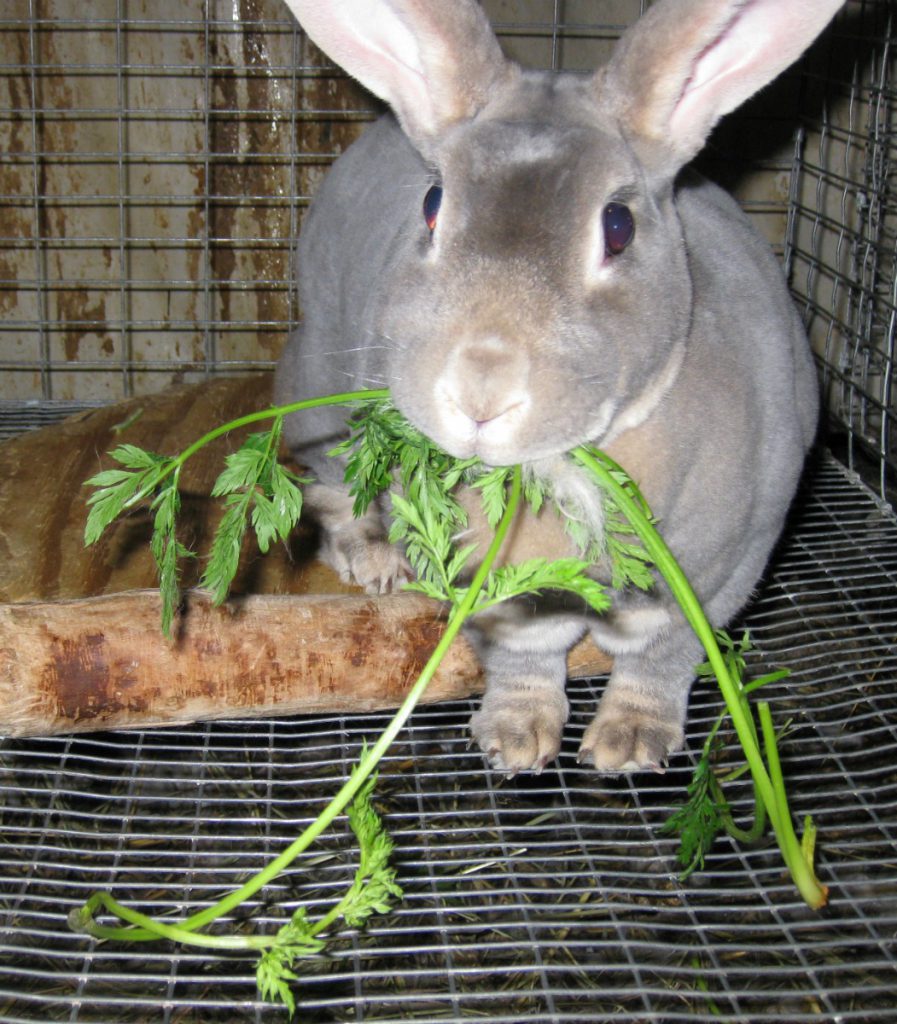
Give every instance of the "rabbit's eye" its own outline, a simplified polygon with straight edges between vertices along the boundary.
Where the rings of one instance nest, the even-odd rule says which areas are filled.
[[[429,188],[424,198],[423,205],[423,210],[424,218],[428,228],[431,232],[435,229],[442,198],[443,191],[440,186],[434,185]]]
[[[635,226],[632,214],[628,207],[619,203],[610,203],[603,209],[603,224],[606,256],[618,256],[628,245],[634,236]]]

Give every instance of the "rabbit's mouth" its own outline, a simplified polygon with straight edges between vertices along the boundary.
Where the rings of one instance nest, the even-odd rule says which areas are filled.
[[[470,401],[465,402],[462,397],[443,390],[438,396],[439,415],[436,440],[451,454],[457,458],[479,457],[489,465],[515,464],[519,459],[521,429],[528,417],[532,400],[527,393],[516,389],[504,394],[500,402],[487,404]]]
[[[434,439],[455,457],[466,458],[477,456],[491,464],[512,464],[518,460],[533,419],[530,359],[524,351],[498,335],[463,342],[452,351],[434,384],[433,399],[434,416],[427,416],[434,431]]]
[[[502,405],[490,409],[491,415],[480,419],[468,408],[463,407],[452,397],[445,393],[439,394],[439,413],[429,432],[433,440],[456,458],[464,459],[477,457],[490,466],[503,466],[536,462],[561,455],[582,442],[601,442],[613,420],[618,404],[612,399],[605,400],[584,429],[572,436],[549,425],[550,416],[536,410],[529,393],[514,391],[505,394]],[[544,424],[539,429],[537,422]]]
[[[553,387],[545,361],[536,360],[525,346],[510,342],[497,333],[486,337],[466,340],[451,350],[437,373],[429,393],[407,387],[410,378],[403,378],[396,392],[397,405],[419,428],[454,457],[462,459],[477,457],[490,466],[507,466],[560,455],[581,443],[600,443],[612,428],[620,406],[619,396],[612,391],[603,396],[591,394],[584,400],[575,383]],[[582,419],[571,414],[570,404],[584,405]]]

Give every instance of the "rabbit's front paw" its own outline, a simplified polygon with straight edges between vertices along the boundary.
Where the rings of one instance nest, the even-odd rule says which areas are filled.
[[[645,770],[662,771],[668,756],[681,746],[684,738],[683,725],[680,712],[661,702],[623,694],[606,694],[601,703],[598,713],[585,731],[578,758],[580,762],[591,762],[599,772],[627,772]]]
[[[360,536],[351,539],[340,537],[332,538],[323,551],[324,558],[339,575],[342,581],[360,586],[369,594],[384,594],[398,591],[411,575],[410,567],[399,549],[384,540]]]
[[[486,755],[492,767],[511,776],[521,771],[532,770],[538,773],[557,756],[560,749],[562,731],[568,715],[568,704],[565,696],[555,685],[535,680],[511,686],[507,684],[486,691],[480,709],[471,718],[470,726],[472,737]]]
[[[398,549],[385,541],[367,542],[361,550],[357,551],[350,564],[350,571],[354,581],[370,594],[384,594],[397,591],[409,580],[411,572],[410,567]]]

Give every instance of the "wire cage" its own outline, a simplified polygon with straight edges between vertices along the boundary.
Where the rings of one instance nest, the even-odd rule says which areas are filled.
[[[664,776],[600,778],[575,762],[576,747],[604,680],[571,683],[572,722],[559,760],[540,775],[503,779],[467,746],[468,701],[418,710],[383,763],[375,799],[393,839],[404,900],[363,930],[345,929],[299,968],[298,1021],[583,1021],[891,1022],[897,1015],[897,522],[892,505],[897,464],[894,341],[897,317],[895,159],[895,0],[851,0],[802,62],[719,128],[702,158],[702,168],[734,190],[783,260],[817,356],[826,406],[826,436],[762,589],[738,625],[751,630],[754,668],[775,664],[792,671],[767,694],[786,730],[781,748],[796,818],[811,814],[819,827],[817,865],[832,895],[823,913],[801,903],[770,840],[745,847],[720,839],[700,871],[681,881],[674,840],[659,829],[682,794],[722,700],[699,685],[692,695],[686,746]],[[326,168],[374,114],[375,103],[311,47],[280,0],[94,0],[8,0],[0,17],[0,433],[10,436],[83,408],[218,374],[269,370],[298,315],[292,247],[307,203]],[[94,941],[67,929],[67,913],[104,887],[156,916],[180,917],[206,906],[270,860],[313,819],[389,716],[372,714],[220,722],[170,730],[0,741],[0,1019],[11,1022],[227,1022],[285,1020],[256,990],[252,957],[214,956],[166,943],[131,947]],[[507,51],[529,65],[582,71],[597,65],[645,4],[630,0],[495,0],[485,5]],[[349,883],[358,854],[341,819],[314,847],[230,920],[231,926],[273,932],[297,906],[326,910]],[[736,818],[748,814],[752,787],[743,777],[728,784]],[[735,740],[727,734],[722,760],[737,760]]]

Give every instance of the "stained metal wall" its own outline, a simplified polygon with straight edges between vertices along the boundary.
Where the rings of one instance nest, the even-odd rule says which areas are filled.
[[[308,44],[282,0],[93,0],[6,0],[0,26],[0,403],[106,402],[212,374],[270,367],[298,316],[292,246],[310,196],[332,160],[351,142],[375,108],[375,103]],[[894,451],[895,200],[889,183],[894,152],[893,0],[852,0],[806,61],[721,125],[702,158],[702,167],[733,189],[786,264],[818,353],[831,422],[848,436],[847,460],[870,458],[882,490],[896,465]],[[645,6],[643,0],[485,0],[507,52],[531,66],[587,70],[604,61],[621,31]]]
[[[283,4],[275,0],[158,0],[101,0],[86,5],[60,0],[31,4],[14,0],[0,23],[0,152],[0,246],[0,350],[4,398],[105,399],[152,391],[211,372],[271,364],[295,315],[290,242],[297,235],[299,214],[324,169],[355,134],[371,103],[350,81],[322,68]]]

